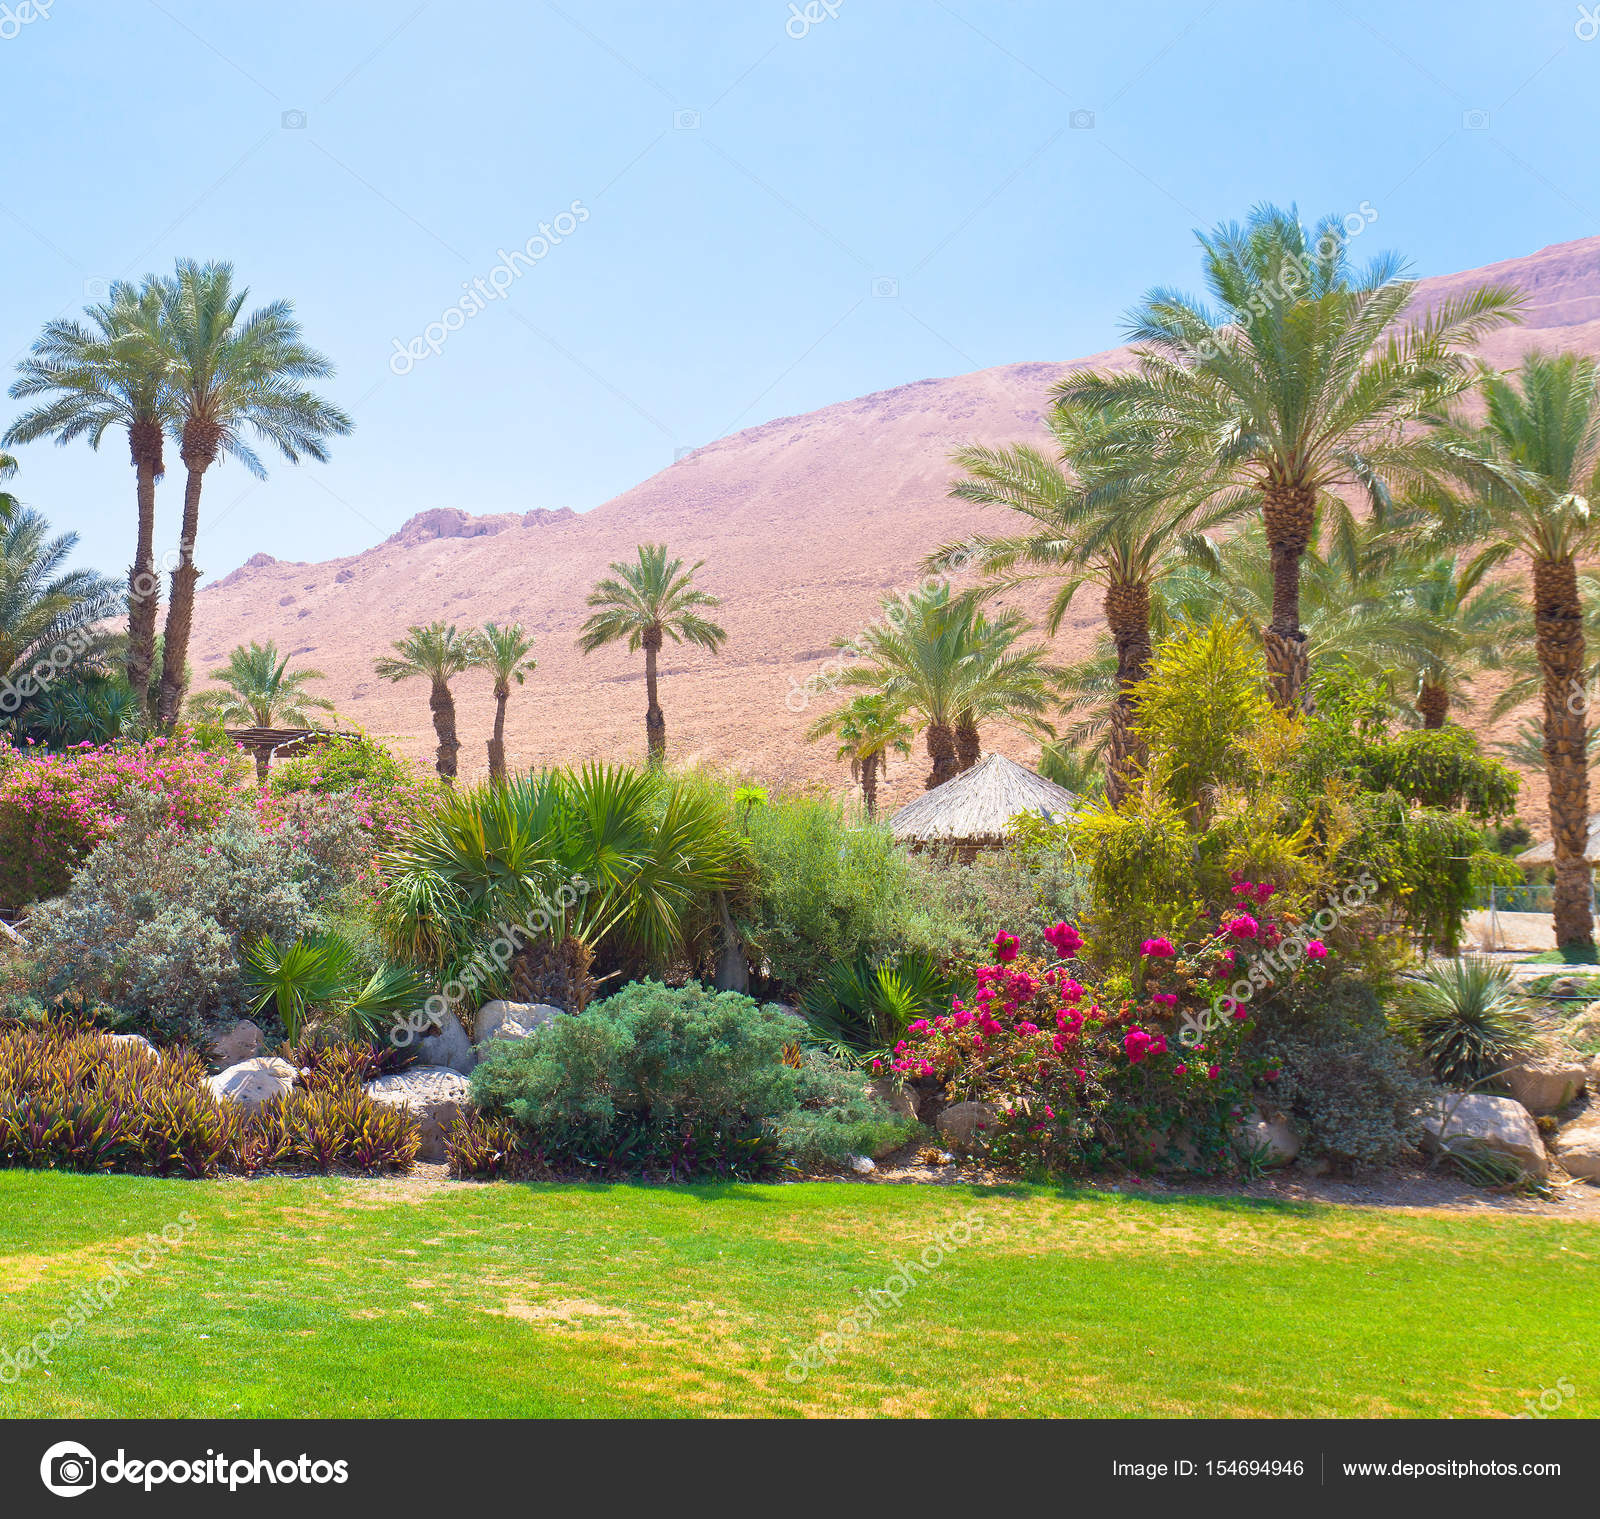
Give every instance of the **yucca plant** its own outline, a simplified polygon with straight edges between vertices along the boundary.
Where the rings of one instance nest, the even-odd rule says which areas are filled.
[[[1474,956],[1433,964],[1409,981],[1395,1020],[1420,1051],[1436,1079],[1448,1087],[1465,1088],[1480,1085],[1535,1052],[1547,1023],[1512,983],[1510,968]]]

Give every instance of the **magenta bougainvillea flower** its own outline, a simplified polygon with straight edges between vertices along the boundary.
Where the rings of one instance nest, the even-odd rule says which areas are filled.
[[[1131,1029],[1124,1037],[1123,1046],[1131,1063],[1138,1064],[1144,1060],[1154,1042],[1151,1035],[1141,1029]]]
[[[1079,951],[1082,944],[1082,937],[1073,925],[1062,921],[1044,930],[1043,938],[1056,949],[1058,956],[1063,959],[1073,958]]]
[[[1239,939],[1255,939],[1260,931],[1260,925],[1254,917],[1247,913],[1242,913],[1229,920],[1223,925],[1226,932]]]
[[[1175,1006],[1178,1000],[1177,994],[1173,993],[1160,992],[1152,994],[1151,1000],[1162,1007],[1169,1008]]]
[[[1311,940],[1306,944],[1305,952],[1308,958],[1315,960],[1321,960],[1326,958],[1328,951],[1326,945],[1320,940]]]
[[[1176,952],[1170,940],[1164,937],[1158,937],[1145,940],[1141,947],[1142,954],[1151,958],[1172,958]]]
[[[1004,964],[1013,961],[1019,952],[1020,942],[1017,936],[1002,931],[996,934],[994,941],[994,947],[997,960]]]

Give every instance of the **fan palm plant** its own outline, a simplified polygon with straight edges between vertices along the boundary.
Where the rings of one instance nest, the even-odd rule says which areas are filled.
[[[1394,255],[1382,255],[1360,272],[1351,267],[1338,219],[1328,218],[1307,234],[1294,211],[1261,205],[1243,227],[1230,223],[1200,235],[1206,282],[1219,310],[1180,292],[1156,289],[1131,316],[1128,331],[1136,346],[1134,368],[1122,374],[1077,371],[1055,387],[1057,400],[1120,416],[1121,423],[1099,453],[1114,468],[1117,454],[1186,453],[1225,485],[1246,485],[1258,494],[1273,584],[1271,611],[1263,636],[1275,697],[1284,707],[1299,703],[1308,672],[1307,636],[1300,620],[1301,563],[1312,543],[1318,508],[1346,512],[1336,488],[1357,487],[1380,506],[1387,501],[1390,480],[1423,478],[1421,443],[1403,429],[1470,387],[1474,374],[1461,349],[1519,314],[1521,298],[1511,289],[1489,286],[1435,304],[1409,326],[1401,326],[1417,288]]]
[[[351,431],[350,416],[300,383],[330,376],[334,368],[324,356],[306,345],[289,301],[272,302],[240,320],[249,291],[234,285],[232,265],[222,261],[200,265],[184,259],[167,289],[159,329],[161,356],[173,395],[186,480],[177,565],[173,572],[164,646],[158,717],[164,728],[176,722],[183,697],[185,669],[199,571],[194,559],[204,474],[219,458],[232,456],[257,478],[265,478],[265,467],[245,439],[246,429],[275,447],[292,463],[327,460],[326,438]]]
[[[164,472],[164,434],[176,416],[175,395],[167,380],[159,332],[168,294],[167,282],[149,275],[140,284],[114,283],[106,302],[88,307],[84,320],[58,319],[47,324],[8,391],[13,399],[49,398],[15,420],[5,435],[6,444],[25,443],[51,436],[62,446],[82,438],[97,450],[108,431],[119,428],[126,432],[136,479],[137,530],[135,552],[128,583],[127,684],[140,694],[149,687],[154,657],[160,586],[154,556],[156,486]]]
[[[698,561],[685,571],[682,559],[668,559],[666,544],[639,545],[636,563],[613,562],[612,576],[600,581],[586,601],[595,610],[580,632],[579,647],[585,655],[616,642],[625,642],[630,653],[644,648],[647,696],[646,732],[650,763],[659,765],[665,757],[666,727],[658,696],[657,660],[666,638],[718,652],[727,635],[722,628],[701,615],[699,609],[720,606],[719,598],[693,587],[693,578],[705,561]]]
[[[380,931],[392,953],[451,982],[473,963],[488,965],[482,979],[492,990],[581,1010],[593,990],[588,969],[601,942],[610,935],[660,966],[682,947],[689,916],[733,880],[738,853],[722,807],[706,788],[659,772],[589,765],[576,772],[549,771],[463,792],[413,826],[386,861],[386,883],[379,913]],[[505,955],[483,961],[485,945],[511,935],[516,952],[507,969]]]
[[[473,640],[472,664],[490,673],[496,706],[493,733],[487,745],[491,782],[504,783],[507,775],[504,738],[506,713],[513,679],[520,687],[538,663],[530,657],[533,643],[519,622],[503,627],[490,621]]]
[[[924,786],[929,790],[958,774],[957,724],[964,718],[999,716],[1036,735],[1054,736],[1043,716],[1052,703],[1051,683],[1057,673],[1040,646],[1015,647],[1027,625],[1021,613],[1009,611],[990,621],[971,597],[955,597],[945,582],[910,597],[885,599],[884,614],[851,643],[841,640],[837,646],[858,650],[862,659],[845,667],[839,683],[852,688],[883,694],[890,706],[920,719],[932,768]]]
[[[343,933],[331,931],[300,938],[283,947],[269,936],[245,948],[245,983],[257,993],[256,1012],[272,1007],[282,1021],[289,1044],[296,1046],[319,1009],[337,1019],[349,1037],[381,1042],[396,1018],[416,1008],[429,995],[430,985],[408,968],[382,964],[368,974],[355,943]]]
[[[1041,579],[1056,583],[1046,627],[1054,637],[1080,588],[1093,584],[1102,590],[1105,622],[1117,655],[1117,692],[1109,713],[1107,794],[1115,805],[1143,757],[1131,728],[1131,688],[1148,673],[1151,648],[1151,594],[1159,577],[1187,558],[1209,558],[1212,552],[1207,533],[1238,517],[1254,503],[1247,491],[1212,491],[1183,455],[1131,463],[1125,452],[1096,460],[1097,443],[1114,432],[1121,418],[1063,405],[1045,419],[1058,445],[1055,460],[1031,445],[960,449],[953,459],[967,474],[950,490],[953,496],[980,504],[1007,506],[1032,522],[1030,530],[1004,537],[982,536],[942,547],[927,561],[930,568],[945,569],[960,555],[976,555],[987,570],[986,597]]]
[[[122,583],[88,569],[66,569],[79,541],[73,532],[51,537],[47,520],[35,509],[20,507],[0,527],[0,721],[13,726],[32,703],[72,671],[99,671],[114,642],[98,625],[122,609]]]
[[[840,740],[836,758],[849,760],[852,778],[861,786],[865,816],[870,820],[876,818],[878,776],[887,771],[890,752],[909,756],[913,731],[886,695],[880,692],[860,694],[814,724],[806,733],[810,742],[834,735]]]
[[[425,626],[413,625],[402,639],[392,645],[396,655],[380,657],[373,665],[377,676],[394,683],[418,677],[430,682],[430,710],[437,740],[435,769],[447,784],[453,784],[457,774],[458,741],[454,701],[449,682],[474,665],[475,645],[470,635],[462,636],[455,626],[438,621]]]
[[[1441,466],[1451,469],[1467,494],[1445,506],[1447,528],[1490,540],[1484,557],[1492,566],[1520,554],[1531,560],[1535,652],[1541,677],[1542,731],[1555,862],[1555,928],[1558,946],[1592,947],[1591,870],[1585,859],[1589,815],[1584,681],[1588,671],[1579,565],[1600,543],[1600,521],[1593,509],[1600,487],[1600,368],[1592,358],[1530,352],[1513,374],[1482,373],[1485,412],[1480,426],[1460,414],[1443,416],[1431,439]]]
[[[269,640],[264,646],[253,642],[233,648],[226,665],[210,672],[210,678],[219,683],[222,689],[201,691],[189,702],[194,716],[219,723],[268,728],[283,725],[313,727],[313,714],[334,711],[333,703],[303,689],[308,682],[327,678],[320,671],[308,669],[289,671],[289,656],[280,657],[275,642]],[[256,752],[258,781],[266,785],[270,756],[265,750]]]

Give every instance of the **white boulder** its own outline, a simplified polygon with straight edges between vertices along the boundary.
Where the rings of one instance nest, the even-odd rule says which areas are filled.
[[[259,1057],[237,1063],[209,1078],[208,1084],[213,1095],[218,1101],[256,1107],[284,1096],[292,1089],[298,1078],[298,1071],[288,1062],[278,1057]]]
[[[1582,1061],[1539,1058],[1525,1061],[1506,1070],[1502,1079],[1510,1095],[1535,1115],[1553,1114],[1568,1106],[1584,1091],[1588,1073]]]
[[[1239,1144],[1247,1151],[1265,1150],[1265,1163],[1270,1166],[1287,1165],[1296,1159],[1300,1151],[1300,1140],[1289,1120],[1280,1113],[1265,1114],[1259,1110],[1249,1112],[1239,1123],[1236,1132]]]
[[[445,1133],[468,1104],[469,1083],[461,1073],[445,1066],[418,1066],[369,1082],[364,1089],[375,1102],[407,1108],[416,1120],[420,1135],[418,1158],[430,1161],[446,1160]]]
[[[226,1068],[251,1059],[261,1054],[264,1047],[264,1037],[260,1028],[250,1019],[242,1019],[212,1041],[213,1053],[220,1067]]]
[[[544,1024],[561,1015],[560,1009],[548,1004],[526,1004],[494,999],[478,1009],[474,1024],[474,1044],[481,1046],[491,1039],[525,1039]]]
[[[950,1105],[939,1113],[936,1123],[939,1133],[954,1150],[982,1149],[987,1143],[987,1131],[994,1126],[998,1110],[993,1103],[968,1101]]]
[[[463,1075],[469,1075],[478,1062],[478,1056],[460,1021],[453,1011],[446,1009],[442,1023],[435,1032],[426,1035],[420,1039],[418,1048],[421,1061],[426,1065],[447,1067]]]
[[[1528,1110],[1512,1098],[1478,1094],[1444,1094],[1423,1115],[1424,1141],[1431,1149],[1445,1149],[1455,1142],[1475,1142],[1516,1161],[1527,1175],[1540,1179],[1548,1176],[1549,1164],[1543,1141]]]

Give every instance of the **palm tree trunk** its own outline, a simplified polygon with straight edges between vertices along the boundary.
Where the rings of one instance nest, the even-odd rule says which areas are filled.
[[[1427,730],[1438,730],[1444,727],[1449,707],[1448,691],[1440,686],[1425,682],[1421,687],[1415,705],[1423,720],[1423,727]]]
[[[1270,548],[1273,580],[1273,615],[1262,635],[1273,697],[1281,709],[1290,710],[1303,703],[1309,665],[1306,635],[1300,625],[1300,561],[1308,546],[1314,521],[1315,493],[1309,486],[1269,482],[1263,493],[1263,519]]]
[[[971,713],[963,713],[955,726],[954,734],[958,774],[974,768],[981,756],[981,741],[977,724]]]
[[[949,723],[930,723],[926,733],[925,744],[933,767],[925,782],[925,790],[931,790],[958,774],[955,736]]]
[[[155,520],[156,484],[163,472],[163,439],[160,424],[152,421],[140,421],[129,428],[130,448],[137,474],[137,547],[129,579],[129,637],[126,661],[127,680],[141,711],[148,714],[150,678],[153,664],[160,589],[155,567],[153,544]]]
[[[1554,924],[1558,947],[1592,947],[1591,869],[1585,860],[1588,830],[1588,794],[1585,715],[1580,703],[1569,703],[1569,693],[1581,687],[1585,661],[1585,644],[1575,562],[1570,555],[1555,560],[1535,559],[1533,567],[1536,650],[1542,675],[1544,750],[1548,783],[1551,834],[1555,852]]]
[[[268,779],[271,751],[264,747],[258,747],[255,751],[256,770],[259,790],[265,791]]]
[[[658,697],[657,656],[663,639],[659,630],[652,629],[644,634],[643,643],[646,661],[647,707],[646,721],[648,762],[652,765],[659,765],[664,761],[666,742],[666,725]]]
[[[866,819],[871,822],[877,815],[877,791],[878,769],[881,755],[874,753],[863,756],[860,761],[860,778]]]
[[[215,458],[220,432],[215,424],[191,422],[185,424],[181,455],[187,471],[178,564],[172,573],[172,584],[165,633],[157,718],[162,729],[170,731],[177,721],[185,692],[187,656],[192,624],[196,583],[200,575],[194,561],[203,475]]]
[[[447,784],[452,784],[457,774],[457,758],[460,745],[457,737],[455,708],[447,680],[434,680],[430,695],[430,709],[437,739],[436,770]]]
[[[1119,807],[1145,762],[1146,748],[1133,729],[1135,712],[1132,687],[1148,675],[1151,656],[1149,583],[1140,582],[1114,582],[1106,586],[1104,602],[1105,617],[1116,649],[1119,693],[1111,709],[1107,747],[1106,796],[1112,807]]]
[[[509,692],[508,688],[504,691],[495,689],[496,711],[493,734],[488,743],[488,753],[491,783],[503,786],[507,777],[505,758],[504,729]]]

